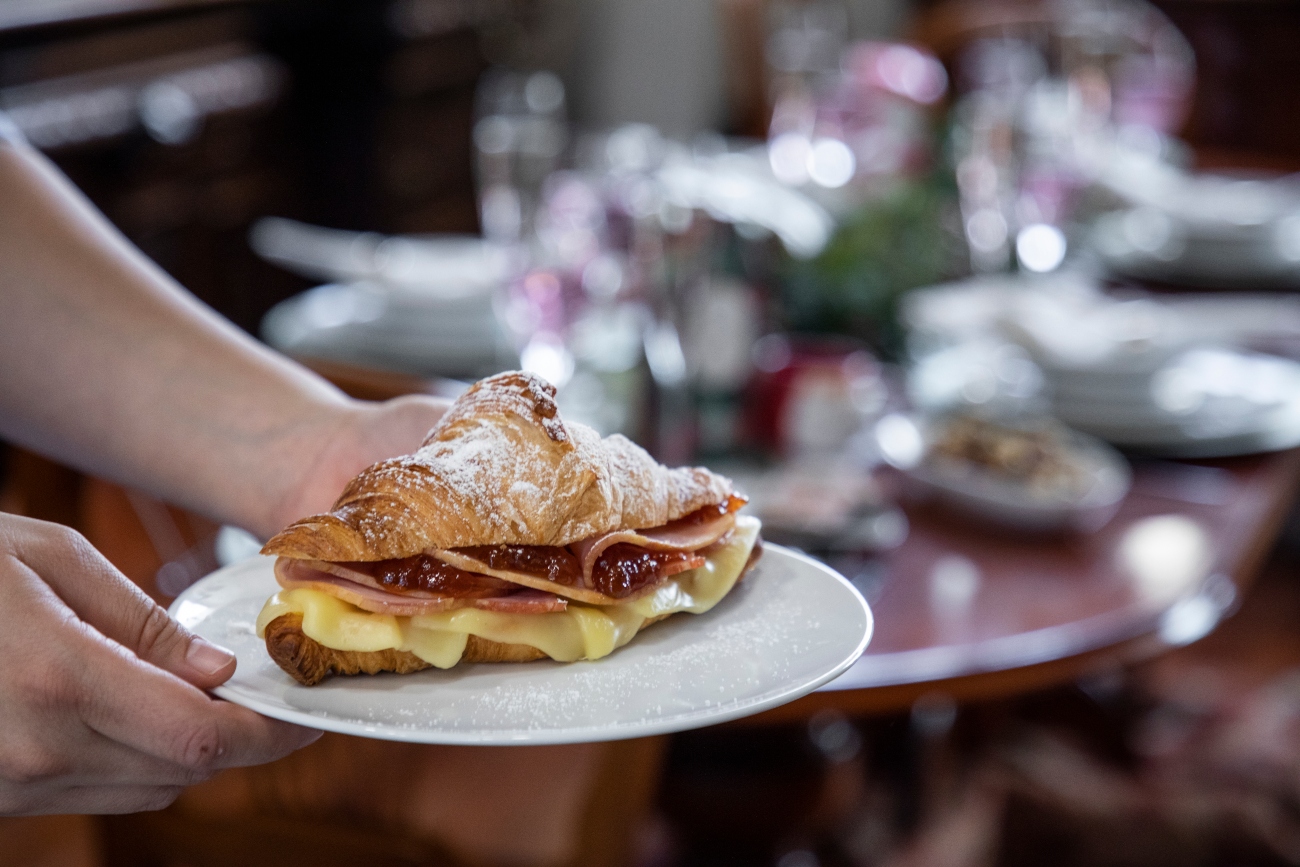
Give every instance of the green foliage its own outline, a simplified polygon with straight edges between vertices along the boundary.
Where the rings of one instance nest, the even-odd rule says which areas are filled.
[[[955,233],[947,226],[955,212],[955,192],[951,179],[937,174],[924,179],[900,181],[889,190],[871,198],[845,219],[821,255],[809,261],[788,261],[782,275],[782,303],[788,329],[803,332],[845,334],[865,339],[887,358],[901,350],[901,337],[896,318],[897,302],[905,291],[953,277],[957,257]]]

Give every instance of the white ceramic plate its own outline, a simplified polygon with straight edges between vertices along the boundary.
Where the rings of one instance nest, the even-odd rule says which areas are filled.
[[[172,615],[200,636],[231,649],[238,657],[237,673],[215,694],[265,715],[319,729],[367,737],[413,742],[484,745],[545,744],[612,740],[661,734],[723,722],[763,711],[803,696],[842,673],[863,653],[872,632],[872,613],[848,581],[820,562],[769,543],[761,560],[745,580],[714,609],[703,615],[682,614],[647,629],[624,648],[597,662],[460,665],[446,671],[432,669],[408,675],[333,677],[314,687],[301,687],[272,662],[254,631],[254,621],[265,600],[278,589],[272,574],[272,559],[260,557],[214,572],[184,592],[171,606]]]
[[[1183,389],[1190,385],[1199,402],[1182,414],[1160,408],[1151,396],[1155,385],[1147,384],[1148,396],[1110,402],[1056,395],[1055,412],[1064,422],[1122,447],[1169,458],[1214,458],[1278,450],[1300,445],[1300,364],[1288,359],[1265,355],[1207,348],[1187,353],[1156,376],[1171,374]]]

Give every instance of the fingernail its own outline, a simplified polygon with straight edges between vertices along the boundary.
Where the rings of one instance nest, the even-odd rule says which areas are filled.
[[[204,674],[214,675],[227,666],[235,658],[233,652],[196,637],[192,639],[186,653],[186,662],[194,669]]]

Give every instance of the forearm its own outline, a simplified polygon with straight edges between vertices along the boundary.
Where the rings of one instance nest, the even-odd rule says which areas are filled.
[[[199,303],[118,234],[51,165],[32,151],[0,144],[0,436],[89,471],[148,489],[172,501],[259,530],[274,528],[287,497],[294,497],[303,473],[352,409],[352,403],[324,381],[261,346]],[[259,496],[249,497],[248,485],[257,484]]]

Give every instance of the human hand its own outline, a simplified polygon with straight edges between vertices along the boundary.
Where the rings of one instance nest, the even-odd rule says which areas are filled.
[[[323,429],[323,443],[315,450],[302,450],[298,452],[308,460],[294,470],[297,481],[287,497],[273,510],[268,527],[252,528],[267,538],[299,518],[327,511],[353,477],[375,462],[414,451],[450,405],[449,400],[422,395],[410,395],[383,402],[355,402],[350,406],[339,410],[334,424]]]
[[[220,769],[270,762],[314,741],[320,733],[262,717],[244,708],[208,697],[203,691],[225,682],[236,669],[233,655],[188,633],[115,569],[78,534],[60,525],[0,514],[0,745],[0,814],[69,813],[114,813],[163,808],[186,786],[203,781]]]

